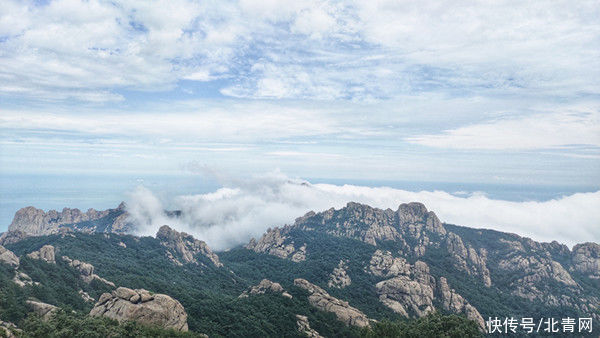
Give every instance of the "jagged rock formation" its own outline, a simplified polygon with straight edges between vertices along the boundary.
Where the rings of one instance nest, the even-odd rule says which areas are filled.
[[[79,271],[81,277],[86,283],[90,283],[94,280],[97,280],[106,284],[112,287],[115,287],[115,284],[101,277],[94,273],[94,267],[92,264],[84,262],[77,260],[73,260],[67,256],[62,256],[63,260],[68,262],[69,265]]]
[[[20,263],[20,261],[18,257],[11,251],[0,245],[0,263],[4,263],[10,265],[14,267],[18,267]]]
[[[43,260],[47,262],[47,263],[54,264],[56,263],[55,258],[55,248],[51,245],[45,245],[40,248],[40,249],[27,254],[27,257],[34,259]]]
[[[446,278],[441,277],[438,284],[430,272],[428,265],[421,261],[416,261],[414,265],[408,264],[404,258],[394,258],[389,251],[377,250],[372,257],[367,271],[377,276],[394,277],[377,283],[375,287],[380,297],[380,301],[394,311],[408,318],[413,314],[418,317],[426,315],[435,310],[434,299],[441,299],[444,309],[456,313],[464,313],[468,318],[477,322],[483,330],[485,324],[480,312],[461,296],[449,287]]]
[[[279,283],[273,282],[267,279],[263,279],[259,284],[255,286],[251,286],[248,290],[245,291],[238,297],[243,298],[247,297],[250,295],[259,294],[263,294],[267,292],[279,293],[284,297],[292,299],[292,295],[285,291],[283,287]]]
[[[120,287],[111,293],[105,293],[101,295],[98,301],[90,312],[90,316],[103,316],[120,321],[136,321],[144,324],[155,325],[180,331],[188,331],[187,318],[187,314],[181,304],[176,300],[164,294],[154,294],[142,289],[134,290],[122,287]]]
[[[347,263],[342,260],[341,259],[338,265],[329,276],[328,287],[343,288],[347,286],[351,285],[351,279],[346,270],[348,269]]]
[[[215,255],[205,242],[196,239],[192,236],[184,232],[179,232],[170,228],[169,226],[163,225],[156,234],[156,238],[160,240],[161,244],[172,251],[170,256],[167,254],[169,258],[180,266],[182,261],[186,263],[203,264],[196,259],[198,254],[202,255],[208,258],[215,266],[219,267],[223,266],[216,254]]]
[[[123,233],[131,230],[132,225],[128,220],[129,215],[125,210],[125,204],[121,203],[116,209],[109,209],[102,211],[91,209],[85,212],[78,209],[65,208],[60,212],[53,210],[46,212],[31,206],[20,209],[16,212],[12,222],[8,228],[8,232],[2,235],[0,241],[6,244],[13,243],[26,237],[46,235],[57,233],[63,228],[67,228],[87,232],[110,232]]]
[[[369,325],[369,320],[367,316],[359,310],[349,305],[349,303],[338,299],[330,295],[323,289],[311,283],[304,279],[295,279],[293,284],[308,291],[309,295],[308,299],[310,304],[320,310],[334,313],[338,319],[348,325],[352,325],[360,327],[364,327]]]
[[[572,256],[572,263],[573,265],[572,270],[573,270],[586,275],[590,278],[595,279],[600,279],[600,245],[596,243],[585,243],[574,246]]]
[[[317,331],[311,328],[307,316],[297,315],[296,314],[298,331],[304,336],[310,338],[324,338],[324,337],[320,335]]]
[[[433,211],[429,213],[423,204],[414,202],[400,205],[396,212],[390,209],[382,210],[358,203],[350,202],[341,210],[330,209],[324,212],[316,214],[312,212],[296,220],[294,227],[307,229],[325,226],[327,232],[333,235],[359,239],[373,245],[377,245],[377,241],[397,241],[404,242],[405,237],[414,237],[417,241],[416,249],[411,248],[417,252],[422,250],[419,246],[429,243],[429,237],[425,236],[425,232],[433,233],[439,235],[443,235],[447,232]],[[407,248],[411,247],[406,243]]]
[[[435,286],[435,279],[430,275],[428,266],[424,262],[418,261],[411,268],[411,275],[400,275],[377,283],[375,287],[380,297],[380,301],[390,308],[406,317],[410,317],[409,310],[418,317],[426,315],[435,309],[433,305]]]
[[[487,259],[487,251],[482,248],[478,252],[470,245],[465,246],[460,236],[453,233],[449,232],[446,239],[447,247],[448,252],[454,257],[454,266],[463,271],[469,274],[481,277],[485,286],[490,287],[492,283],[489,270],[486,265]]]
[[[45,321],[50,319],[54,313],[59,308],[53,305],[41,302],[31,299],[26,301],[27,305],[31,307],[32,311],[37,315],[41,317]]]
[[[295,262],[305,261],[306,257],[306,243],[301,246],[297,246],[293,241],[289,241],[287,236],[288,228],[281,229],[276,227],[273,229],[269,229],[261,238],[258,242],[253,238],[251,240],[245,247],[250,250],[260,253],[267,253],[284,259],[288,258]]]

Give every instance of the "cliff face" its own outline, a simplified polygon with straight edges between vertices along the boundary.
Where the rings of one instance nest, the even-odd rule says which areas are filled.
[[[47,212],[31,206],[20,209],[16,212],[12,222],[9,227],[7,232],[0,236],[0,243],[8,244],[16,242],[30,236],[38,236],[54,234],[64,230],[73,230],[87,232],[104,232],[125,233],[132,230],[132,224],[128,221],[129,215],[125,209],[125,204],[121,203],[117,208],[100,211],[94,209],[90,209],[84,212],[76,208],[65,208],[61,211],[51,210]]]

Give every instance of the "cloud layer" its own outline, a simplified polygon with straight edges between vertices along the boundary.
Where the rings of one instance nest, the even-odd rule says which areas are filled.
[[[304,1],[231,1],[201,2],[181,0],[153,1],[58,0],[45,2],[8,0],[0,5],[1,92],[5,95],[51,100],[71,99],[95,102],[124,100],[123,89],[162,90],[175,87],[180,80],[203,82],[224,80],[219,89],[222,94],[237,97],[264,98],[294,98],[368,100],[394,97],[401,93],[463,89],[479,91],[518,90],[566,94],[598,93],[598,55],[600,6],[594,1],[545,1],[527,2],[497,1],[493,3],[444,1],[431,4],[389,0],[344,2],[316,0]]]
[[[414,192],[384,187],[370,187],[350,185],[312,184],[303,180],[291,179],[278,172],[247,180],[225,182],[225,187],[211,193],[181,196],[169,201],[161,201],[149,190],[140,186],[129,196],[128,209],[137,223],[140,235],[154,235],[161,225],[169,224],[181,231],[185,231],[206,242],[219,251],[246,242],[252,237],[260,237],[268,228],[293,223],[294,219],[311,210],[322,211],[331,207],[340,208],[350,201],[364,203],[375,207],[396,209],[399,204],[414,201],[422,202],[444,222],[471,227],[492,229],[515,233],[541,241],[557,240],[568,245],[589,241],[600,242],[600,213],[597,207],[600,203],[600,191],[592,193],[578,193],[557,199],[539,202],[515,202],[491,199],[482,194],[471,194],[467,196],[440,191],[426,191]],[[169,218],[161,211],[167,208],[183,210],[182,218]]]

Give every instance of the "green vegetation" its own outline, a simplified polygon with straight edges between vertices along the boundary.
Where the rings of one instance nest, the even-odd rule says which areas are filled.
[[[404,337],[408,338],[435,337],[461,338],[480,337],[484,335],[479,331],[476,323],[461,316],[453,315],[444,315],[436,312],[424,317],[410,321],[403,320],[394,322],[386,320],[374,324],[369,328],[364,328],[361,332],[361,337],[368,338],[383,338]]]
[[[79,273],[59,257],[64,255],[95,265],[95,273],[121,286],[167,294],[179,301],[188,313],[188,324],[191,331],[215,337],[275,337],[298,337],[296,314],[307,316],[311,327],[326,337],[413,337],[430,336],[469,337],[480,335],[475,323],[459,316],[438,313],[416,320],[406,320],[379,302],[374,285],[386,278],[371,275],[364,270],[376,249],[390,250],[396,258],[402,248],[398,242],[382,242],[376,247],[354,239],[332,236],[322,232],[292,230],[287,241],[307,245],[307,258],[298,263],[238,247],[218,254],[225,267],[217,268],[204,256],[197,257],[200,264],[175,265],[166,255],[166,250],[155,238],[110,234],[89,234],[79,233],[28,238],[6,247],[21,257],[20,270],[42,284],[20,288],[11,282],[15,270],[0,263],[0,319],[15,323],[30,336],[49,336],[50,331],[57,336],[74,328],[85,328],[86,336],[171,336],[175,335],[130,323],[121,325],[109,320],[85,317],[93,305],[83,300],[78,292],[83,290],[96,299],[104,292],[111,292],[111,287],[97,281],[87,284],[79,277]],[[483,285],[479,277],[466,274],[454,267],[453,260],[443,243],[437,247],[431,245],[423,256],[403,255],[412,265],[418,259],[427,262],[432,275],[446,277],[450,286],[477,308],[483,317],[503,317],[580,316],[573,308],[553,307],[511,296],[508,286],[514,276],[508,275],[499,270],[496,256],[488,255],[488,264],[494,285],[488,288]],[[317,310],[308,303],[306,291],[294,286],[294,278],[304,278],[325,289],[333,296],[348,302],[371,318],[379,321],[370,328],[361,330],[343,325],[333,314]],[[476,248],[495,249],[501,240],[517,240],[509,234],[484,230],[480,233],[466,228],[448,225],[448,229],[462,236],[464,242]],[[237,298],[244,291],[264,278],[280,283],[294,298],[289,299],[276,294],[255,295],[247,298]],[[65,309],[47,324],[30,315],[25,301],[31,297]],[[353,283],[344,289],[327,288],[328,275],[341,260],[347,261],[347,271]],[[45,245],[50,244],[56,247],[56,264],[30,259],[24,255]],[[573,272],[572,277],[590,293],[598,291],[598,282]],[[550,282],[544,284],[550,294],[566,293],[563,285]],[[557,260],[561,258],[560,247],[553,252]],[[431,241],[438,242],[438,238],[431,237]]]
[[[78,313],[69,312],[62,310],[55,313],[50,320],[44,321],[37,316],[30,316],[25,320],[20,328],[23,330],[22,335],[25,337],[33,337],[47,338],[45,337],[84,338],[125,337],[201,337],[201,335],[193,332],[179,332],[156,327],[143,325],[133,322],[128,322],[120,324],[116,321],[105,317],[92,317]]]

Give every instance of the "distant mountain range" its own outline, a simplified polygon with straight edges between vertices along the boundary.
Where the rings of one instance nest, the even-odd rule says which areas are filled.
[[[163,225],[154,238],[128,235],[134,229],[124,205],[104,211],[69,209],[47,212],[31,207],[19,209],[7,232],[0,236],[0,276],[11,285],[11,291],[0,289],[0,299],[11,300],[11,311],[0,310],[0,317],[7,332],[27,322],[26,315],[31,310],[44,315],[66,308],[90,315],[157,325],[164,328],[216,336],[362,336],[386,319],[427,318],[435,313],[462,315],[483,333],[488,318],[592,318],[596,323],[600,318],[600,244],[582,242],[571,249],[557,242],[541,243],[513,234],[441,223],[437,216],[420,203],[401,204],[397,210],[384,210],[349,202],[344,208],[309,213],[297,219],[294,224],[268,230],[261,238],[251,240],[248,244],[222,252],[213,252],[204,242]]]

